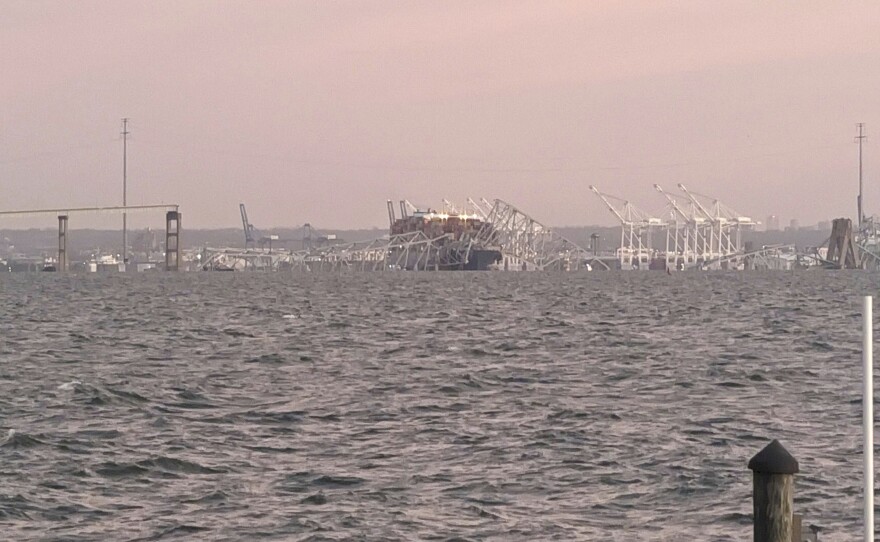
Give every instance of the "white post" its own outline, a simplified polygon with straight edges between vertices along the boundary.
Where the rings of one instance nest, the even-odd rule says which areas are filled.
[[[872,296],[864,296],[863,301],[863,359],[864,375],[863,404],[864,444],[864,542],[874,542],[874,495],[873,432],[873,348],[872,329],[873,325],[872,312]]]

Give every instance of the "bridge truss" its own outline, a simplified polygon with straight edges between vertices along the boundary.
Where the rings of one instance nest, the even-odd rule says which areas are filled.
[[[486,221],[477,236],[477,242],[482,246],[496,248],[502,253],[504,269],[573,271],[591,268],[591,263],[598,262],[594,255],[548,228],[530,216],[504,201],[497,198],[486,216]]]

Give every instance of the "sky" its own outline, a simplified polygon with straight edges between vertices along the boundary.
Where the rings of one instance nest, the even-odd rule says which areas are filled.
[[[128,204],[178,203],[188,228],[234,227],[240,224],[238,203],[246,203],[252,224],[264,229],[310,223],[323,228],[387,228],[386,200],[406,199],[421,207],[481,198],[501,198],[551,226],[612,225],[616,220],[589,188],[590,184],[658,215],[665,202],[652,185],[673,191],[679,182],[758,220],[772,214],[807,225],[839,216],[854,217],[858,180],[857,122],[864,122],[865,205],[869,214],[880,209],[880,2],[839,0],[527,1],[439,0],[435,1],[81,0],[2,0],[0,14],[0,210],[113,205],[122,203],[122,117],[129,117]],[[51,219],[0,219],[0,228],[54,226]],[[115,224],[120,218],[83,218],[70,226]],[[131,216],[132,224],[162,226],[162,216]]]

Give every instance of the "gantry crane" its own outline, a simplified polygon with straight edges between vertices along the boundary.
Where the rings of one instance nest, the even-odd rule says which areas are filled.
[[[667,224],[666,251],[667,267],[684,268],[699,265],[707,258],[708,243],[706,219],[700,215],[695,209],[685,210],[672,195],[665,192],[659,184],[654,184],[654,189],[666,198],[669,209],[669,220]]]
[[[711,222],[711,227],[709,231],[709,249],[708,260],[713,261],[723,259],[737,266],[742,262],[735,261],[736,256],[742,254],[742,231],[755,227],[755,222],[749,217],[744,216],[723,204],[718,199],[688,190],[683,184],[679,183],[678,187],[690,201],[698,212]],[[704,205],[697,196],[712,202],[710,206]]]
[[[240,210],[245,238],[245,248],[247,249],[250,244],[251,249],[256,246],[256,241],[259,237],[259,231],[249,222],[245,205],[244,203],[240,203]]]
[[[590,188],[600,199],[621,224],[621,239],[618,251],[618,258],[622,269],[648,269],[654,253],[652,246],[652,237],[655,230],[665,226],[662,220],[654,217],[634,205],[629,201],[603,193],[596,187],[591,185]],[[619,208],[613,204],[611,200],[618,202]]]

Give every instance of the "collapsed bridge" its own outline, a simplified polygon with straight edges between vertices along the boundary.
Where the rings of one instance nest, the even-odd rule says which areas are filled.
[[[592,254],[512,205],[499,199],[493,201],[468,199],[468,206],[458,207],[445,200],[439,209],[419,209],[406,200],[399,201],[399,217],[392,201],[388,200],[389,234],[383,238],[354,243],[337,243],[308,247],[301,250],[227,249],[206,249],[202,263],[203,270],[265,270],[334,271],[347,269],[361,271],[402,270],[543,270],[569,271],[588,270],[597,265],[608,267]]]

